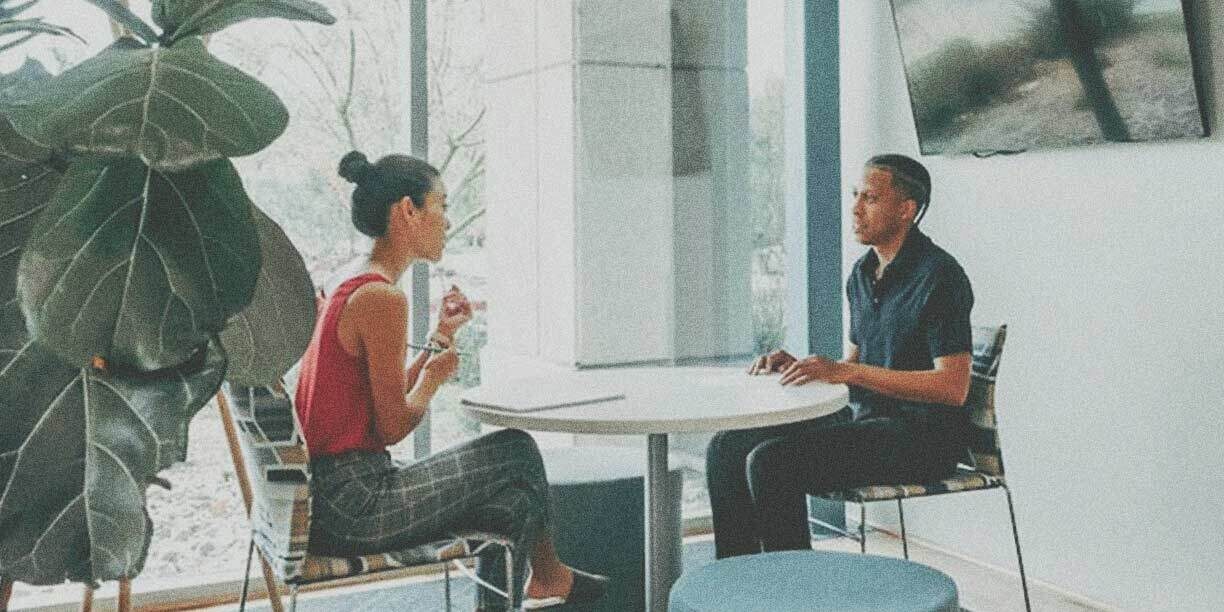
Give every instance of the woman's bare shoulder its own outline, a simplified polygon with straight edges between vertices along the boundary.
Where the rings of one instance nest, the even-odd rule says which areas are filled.
[[[383,281],[373,281],[363,285],[353,292],[349,299],[349,306],[362,313],[379,314],[395,314],[401,311],[406,313],[408,306],[407,296],[396,286]]]

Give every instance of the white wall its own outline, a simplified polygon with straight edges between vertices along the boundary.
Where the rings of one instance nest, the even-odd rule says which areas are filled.
[[[1029,576],[1117,608],[1132,610],[1219,610],[1224,597],[1224,455],[1218,447],[1224,438],[1224,245],[1224,149],[1219,138],[1203,140],[1029,152],[1007,158],[924,157],[934,177],[934,202],[924,225],[931,236],[958,257],[971,277],[976,296],[975,321],[1010,324],[997,390],[1002,440]],[[859,176],[861,162],[873,152],[918,153],[900,57],[887,2],[842,2],[843,148],[847,185]],[[992,492],[906,503],[907,524],[912,534],[1007,569],[1015,566],[1003,495]],[[1207,106],[1224,95],[1224,2],[1195,1],[1194,18],[1206,33],[1198,43],[1210,79]],[[847,239],[846,267],[864,251]],[[1217,130],[1224,113],[1214,112]]]

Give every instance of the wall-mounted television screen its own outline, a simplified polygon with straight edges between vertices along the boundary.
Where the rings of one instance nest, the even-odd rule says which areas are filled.
[[[1182,0],[891,0],[922,154],[990,153],[1091,144],[1106,141],[1143,141],[1205,136],[1207,129],[1198,94]]]

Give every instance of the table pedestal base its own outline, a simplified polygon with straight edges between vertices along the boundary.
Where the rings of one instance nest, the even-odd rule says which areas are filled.
[[[676,510],[668,502],[669,497],[668,434],[650,434],[648,438],[645,492],[645,530],[647,561],[645,565],[646,609],[652,612],[666,612],[671,587],[679,576],[681,567],[680,550],[668,544],[668,534],[661,527],[671,524],[675,518],[669,515]]]

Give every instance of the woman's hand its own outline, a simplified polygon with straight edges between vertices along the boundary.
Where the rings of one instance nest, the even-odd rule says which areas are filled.
[[[472,318],[472,307],[468,299],[457,286],[452,285],[451,289],[442,297],[437,331],[441,335],[453,340],[456,332]]]
[[[422,368],[421,380],[429,385],[431,389],[435,390],[442,385],[454,375],[458,368],[459,358],[457,351],[452,347],[430,357],[425,363]]]

